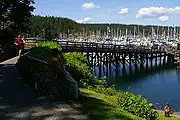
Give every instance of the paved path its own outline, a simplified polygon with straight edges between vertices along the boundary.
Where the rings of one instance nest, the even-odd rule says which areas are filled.
[[[1,63],[0,64],[0,120],[87,120],[88,118],[80,112],[73,109],[67,104],[64,102],[55,102],[51,103],[46,99],[41,99],[36,97],[35,95],[35,91],[34,91],[26,86],[22,85],[19,80],[20,76],[17,70],[14,65],[16,62],[18,58],[16,57],[12,59]]]

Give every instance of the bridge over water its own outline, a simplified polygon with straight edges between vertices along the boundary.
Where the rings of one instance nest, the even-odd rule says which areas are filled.
[[[160,63],[164,63],[166,61],[170,62],[168,63],[173,63],[174,61],[174,56],[176,56],[180,53],[179,50],[174,49],[168,46],[164,45],[157,47],[151,48],[141,46],[123,45],[108,44],[104,44],[89,42],[84,42],[64,41],[54,41],[61,45],[62,49],[63,47],[63,52],[80,52],[84,54],[87,58],[91,66],[102,66],[106,65],[106,67],[109,63],[113,63],[114,65],[115,66],[119,64],[125,68],[125,65],[128,63],[130,67],[134,63],[136,67],[138,63],[139,64],[142,66],[146,63],[147,65],[151,65],[153,61],[154,58],[157,64],[158,58],[160,58]]]
[[[135,70],[139,64],[141,67],[145,66],[147,67],[152,65],[155,58],[155,64],[159,63],[158,62],[158,61],[163,64],[167,62],[169,63],[173,63],[174,61],[174,57],[175,55],[168,52],[169,51],[171,51],[165,47],[168,47],[164,45],[159,47],[153,48],[149,49],[151,48],[140,46],[124,45],[104,44],[97,43],[83,42],[63,41],[59,41],[58,44],[60,44],[63,49],[63,52],[80,52],[84,54],[87,58],[91,66],[99,66],[99,72],[100,74],[104,71],[101,69],[103,65],[104,66],[109,69],[110,72],[113,66],[108,63],[112,63],[114,67],[115,65],[116,71],[120,65],[121,67],[122,65],[123,70],[125,70],[128,63],[128,65],[130,70],[131,70],[133,65],[135,65]]]

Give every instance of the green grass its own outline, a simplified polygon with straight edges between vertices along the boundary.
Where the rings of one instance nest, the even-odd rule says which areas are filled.
[[[80,90],[84,97],[83,97],[79,100],[75,102],[71,103],[72,106],[76,108],[78,108],[85,112],[90,118],[90,119],[95,120],[145,120],[145,119],[138,117],[124,110],[117,106],[117,99],[116,101],[115,97],[106,95],[104,94],[97,93],[93,91],[86,89],[80,89]],[[174,117],[166,118],[161,114],[160,115],[159,120],[180,120],[180,117],[179,119]]]
[[[161,113],[160,112],[159,120],[180,120],[180,118],[172,117],[172,116],[168,118],[167,117],[163,117],[165,116]]]
[[[73,107],[80,108],[91,118],[89,119],[96,120],[145,120],[143,119],[138,117],[131,114],[116,106],[117,103],[114,97],[105,95],[104,94],[96,93],[96,92],[85,89],[83,89],[79,90],[83,93],[84,97],[79,100],[81,101],[74,102],[72,105]]]

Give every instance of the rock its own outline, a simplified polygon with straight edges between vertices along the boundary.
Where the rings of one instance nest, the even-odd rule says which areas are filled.
[[[16,66],[18,70],[21,74],[22,78],[24,78],[25,81],[23,81],[32,87],[35,87],[35,83],[36,83],[34,80],[40,80],[44,82],[47,80],[49,80],[53,82],[54,81],[59,83],[58,90],[59,90],[58,93],[60,93],[60,97],[65,99],[68,100],[74,100],[78,99],[79,95],[79,91],[78,84],[71,76],[65,68],[63,64],[59,61],[58,62],[60,63],[55,65],[59,65],[59,67],[56,67],[60,69],[58,72],[58,73],[62,73],[64,77],[61,76],[55,80],[54,77],[50,76],[52,75],[47,72],[49,71],[44,72],[39,71],[41,72],[36,73],[36,71],[33,72],[29,70],[32,68],[39,67],[41,66],[32,66],[37,64],[26,65],[28,64],[27,61],[30,62],[34,61],[36,60],[28,60],[27,56],[21,56],[21,57],[16,65]],[[52,69],[52,66],[50,66],[48,67]],[[35,75],[37,78],[34,78]],[[54,87],[50,86],[48,87],[52,87],[52,88]],[[40,62],[41,61],[36,61],[38,62]],[[38,77],[39,77],[41,78],[39,79]],[[38,65],[40,65],[39,63]],[[42,63],[41,65],[43,65]],[[49,85],[48,83],[47,85]],[[40,90],[42,90],[41,88]]]
[[[68,89],[69,87],[68,92],[69,93],[68,96],[69,94],[68,98],[72,99],[70,100],[74,100],[78,99],[79,95],[79,91],[78,84],[71,76],[66,70],[64,71],[66,75],[66,80],[65,78],[64,84],[68,85],[67,86]]]

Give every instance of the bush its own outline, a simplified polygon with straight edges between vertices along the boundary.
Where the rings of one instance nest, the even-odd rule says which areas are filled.
[[[83,79],[92,77],[92,71],[90,65],[88,64],[88,60],[80,53],[75,52],[73,53],[64,53],[63,56],[60,57],[63,59],[61,59],[65,66],[67,71],[68,71],[75,80],[79,83],[80,79]],[[31,49],[31,54],[30,56],[46,61],[47,56],[49,53],[51,49],[57,48],[60,51],[58,52],[62,52],[62,49],[60,45],[56,43],[52,42],[41,42],[43,43],[38,43],[36,46]],[[31,66],[36,69],[36,68],[41,69],[48,69],[43,67],[45,66]]]
[[[149,103],[146,99],[139,95],[137,96],[131,93],[127,92],[122,92],[118,94],[117,95],[118,105],[124,109],[125,110],[137,116],[144,118],[148,120],[156,120],[158,117],[158,113],[154,110],[153,110],[149,104]]]
[[[127,92],[121,92],[116,90],[113,86],[111,87],[106,87],[105,85],[101,84],[94,86],[86,86],[88,89],[96,91],[98,93],[107,94],[105,95],[115,96],[117,99],[117,105],[127,111],[137,116],[144,118],[148,120],[156,120],[158,118],[159,114],[153,109],[151,107],[149,103],[146,99],[139,95],[137,96],[131,93]]]
[[[79,84],[80,87],[85,88],[90,88],[88,87],[92,88],[90,87],[94,88],[99,85],[102,85],[103,87],[107,87],[107,83],[105,79],[101,78],[103,79],[99,79],[93,76],[89,78],[80,79]]]
[[[97,85],[94,89],[94,91],[108,95],[113,96],[118,94],[119,92],[117,90],[116,91],[114,87],[106,87],[103,85]]]
[[[75,80],[79,83],[81,78],[83,80],[85,80],[85,78],[89,78],[88,79],[92,78],[93,74],[92,76],[92,70],[89,64],[87,59],[85,58],[83,54],[75,52],[71,53],[65,53],[63,54],[65,61],[65,66],[67,70]]]
[[[32,77],[32,74],[36,73],[47,72],[48,68],[49,67],[45,64],[41,62],[35,61],[37,60],[30,59],[30,58],[26,56],[22,56],[18,61],[18,64],[22,70],[21,69],[21,74],[24,78],[27,76],[29,76],[30,79],[30,74]],[[62,49],[61,46],[55,43],[51,42],[44,42],[40,43],[37,43],[35,47],[31,48],[31,54],[30,52],[29,56],[40,59],[41,60],[47,61],[46,60],[48,53],[49,55],[50,50],[56,48],[61,52]],[[26,74],[28,73],[29,75]],[[23,79],[25,80],[27,79]]]
[[[39,59],[47,61],[46,60],[48,53],[49,55],[50,50],[55,48],[59,50],[60,53],[62,50],[61,46],[59,44],[52,42],[43,42],[41,43],[37,43],[35,47],[31,48],[31,56]]]

